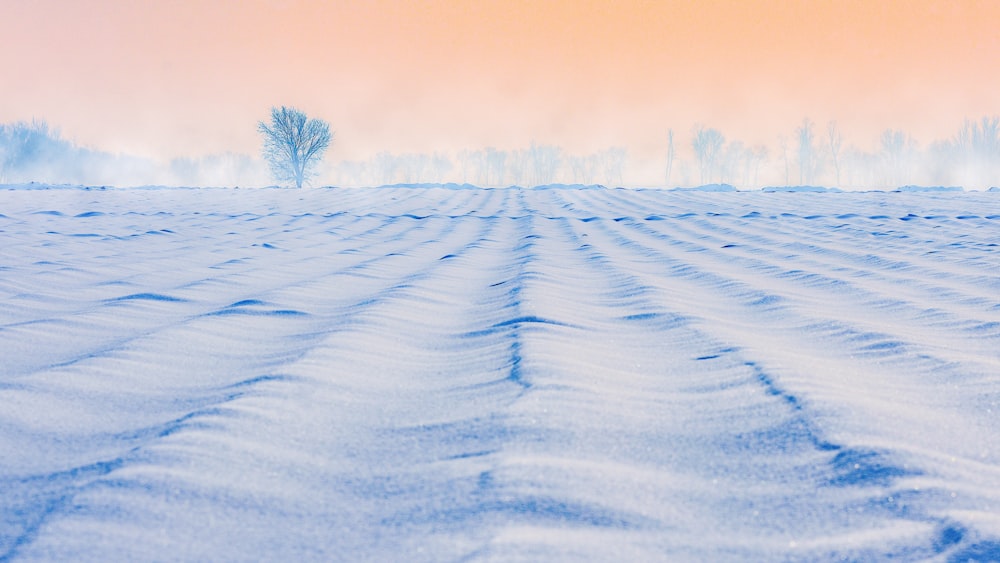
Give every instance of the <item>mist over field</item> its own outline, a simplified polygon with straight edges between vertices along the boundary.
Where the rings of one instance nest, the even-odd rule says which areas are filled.
[[[447,152],[394,154],[384,150],[363,161],[327,159],[320,164],[312,185],[370,186],[423,183],[466,183],[484,186],[532,186],[556,183],[612,186],[689,187],[724,183],[746,191],[769,186],[823,186],[847,190],[894,189],[909,185],[962,188],[978,192],[1000,184],[1000,117],[964,121],[952,137],[934,141],[923,147],[904,131],[886,129],[869,151],[845,143],[844,133],[834,121],[821,128],[807,119],[776,146],[750,145],[728,138],[718,129],[698,125],[688,136],[670,130],[665,137],[662,158],[642,160],[631,156],[626,146],[618,146],[583,155],[571,154],[557,145],[539,144],[507,150],[492,148]],[[275,182],[259,155],[229,153],[163,161],[78,147],[43,120],[0,125],[0,182],[132,186],[143,185],[264,187]]]

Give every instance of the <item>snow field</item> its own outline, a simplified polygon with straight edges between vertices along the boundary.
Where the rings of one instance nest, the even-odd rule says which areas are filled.
[[[593,189],[396,188],[295,190],[181,189],[0,191],[0,452],[0,558],[16,560],[597,560],[1000,560],[1000,251],[1000,200],[993,193],[713,193]]]

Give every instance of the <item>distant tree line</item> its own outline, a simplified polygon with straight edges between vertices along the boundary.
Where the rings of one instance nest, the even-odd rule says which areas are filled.
[[[560,146],[533,143],[528,148],[505,150],[489,147],[479,150],[461,150],[453,158],[444,153],[420,154],[411,153],[397,154],[382,151],[367,161],[342,161],[335,168],[334,175],[338,183],[350,185],[383,185],[401,183],[424,183],[449,181],[487,186],[521,185],[528,186],[556,183],[568,183],[618,185],[623,184],[627,153],[624,147],[612,147],[586,155],[566,154]]]
[[[683,147],[672,129],[667,130],[664,184],[668,187],[723,183],[750,190],[767,185],[819,185],[858,189],[885,189],[910,184],[959,186],[977,190],[1000,184],[1000,117],[984,117],[978,120],[966,120],[952,137],[931,143],[922,149],[906,131],[885,129],[868,149],[846,144],[844,132],[835,120],[820,128],[806,117],[788,136],[778,136],[776,151],[761,143],[749,145],[737,140],[728,140],[720,130],[700,124],[693,128],[690,139],[691,161],[685,161],[678,153],[678,143]],[[331,175],[337,183],[349,185],[378,185],[398,183],[429,183],[451,181],[488,186],[501,185],[536,185],[558,182],[617,186],[625,183],[628,154],[624,147],[612,147],[587,155],[571,155],[556,145],[534,144],[527,148],[513,150],[485,149],[460,151],[452,158],[443,153],[422,154],[381,152],[367,161],[344,161],[335,166]]]
[[[45,121],[33,120],[0,124],[0,183],[22,183],[33,182],[59,184],[111,185],[145,185],[214,186],[259,185],[267,179],[264,164],[245,154],[224,153],[194,158],[176,158],[164,163],[130,155],[116,154],[81,147],[63,138],[58,129],[51,128]]]
[[[966,120],[952,137],[934,142],[923,148],[905,131],[888,129],[881,133],[872,149],[866,150],[853,145],[845,148],[843,133],[836,121],[829,122],[824,131],[818,133],[812,120],[804,119],[790,137],[779,136],[778,151],[773,160],[767,147],[763,145],[748,147],[738,141],[728,141],[719,130],[698,125],[692,131],[691,146],[698,172],[697,179],[683,178],[681,183],[725,183],[747,188],[760,187],[762,181],[760,171],[771,164],[770,182],[785,185],[823,185],[854,188],[890,188],[908,184],[963,186],[970,190],[1000,185],[1000,117],[984,117],[979,120]],[[669,130],[667,138],[666,182],[671,185],[671,174],[676,165],[673,130]]]
[[[979,189],[1000,185],[1000,117],[990,116],[965,120],[950,137],[921,146],[904,130],[886,129],[865,148],[845,143],[845,134],[835,121],[820,127],[805,118],[787,135],[780,136],[772,147],[728,139],[720,129],[697,124],[686,141],[669,128],[665,136],[664,166],[658,184],[670,187],[725,183],[747,190],[769,185],[820,185],[856,189],[884,189],[909,184],[952,186]],[[534,143],[525,148],[506,150],[491,147],[448,154],[440,152],[426,154],[381,152],[366,160],[321,164],[317,157],[298,170],[276,161],[270,163],[274,178],[294,186],[315,176],[320,183],[365,186],[404,183],[456,182],[490,186],[566,183],[624,185],[629,179],[629,156],[625,147],[611,147],[588,154],[571,154],[556,145]],[[89,149],[62,138],[60,132],[43,121],[34,120],[0,124],[0,184],[29,182],[128,185],[158,184],[188,186],[265,185],[272,181],[268,173],[268,161],[242,154],[225,153],[194,158],[175,158],[165,162]],[[323,150],[331,141],[315,130],[312,137]],[[306,134],[308,119],[288,123]]]
[[[45,121],[32,120],[31,122],[22,121],[0,125],[0,182],[39,181],[51,181],[57,178],[78,177],[105,160],[105,156],[82,149],[61,138],[58,130],[51,129]]]

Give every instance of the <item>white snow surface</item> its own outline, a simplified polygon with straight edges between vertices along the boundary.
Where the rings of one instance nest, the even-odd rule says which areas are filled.
[[[597,561],[999,560],[1000,544],[1000,193],[712,193],[586,188],[505,189],[389,187],[365,189],[3,189],[0,204],[0,561],[248,560],[299,561]]]

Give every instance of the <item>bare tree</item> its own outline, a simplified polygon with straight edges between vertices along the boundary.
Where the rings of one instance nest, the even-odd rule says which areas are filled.
[[[759,144],[750,149],[747,157],[748,163],[748,168],[752,169],[752,181],[751,185],[756,186],[758,185],[758,178],[760,166],[767,160],[768,154],[768,150],[766,146]]]
[[[418,153],[409,153],[400,155],[396,157],[401,174],[403,183],[419,183],[426,180],[426,173],[430,165],[430,159],[426,154]]]
[[[665,179],[666,181],[665,187],[670,187],[670,180],[675,157],[674,138],[674,133],[672,129],[668,129],[668,143],[667,152],[666,175]]]
[[[1000,117],[982,117],[979,123],[966,119],[951,143],[954,154],[953,158],[958,160],[961,173],[961,183],[966,184],[972,184],[998,181],[998,162],[1000,162]]]
[[[586,183],[585,178],[586,169],[585,164],[585,159],[586,158],[572,155],[567,157],[566,161],[569,167],[573,184],[582,184]]]
[[[908,157],[915,147],[915,143],[905,132],[888,129],[882,132],[880,140],[883,171],[883,181],[886,186],[898,187],[901,183],[908,164]]]
[[[713,175],[716,171],[718,164],[718,159],[725,141],[725,137],[718,130],[711,128],[707,129],[700,125],[696,125],[694,132],[694,137],[692,141],[692,145],[699,163],[702,184],[710,183]]]
[[[332,137],[327,123],[318,119],[310,119],[302,112],[294,108],[283,107],[271,109],[271,123],[258,122],[258,130],[264,137],[263,157],[267,160],[276,179],[283,181],[293,182],[297,188],[301,188],[302,184],[315,175],[314,169],[331,143]]]
[[[387,151],[383,151],[375,155],[374,160],[374,169],[376,176],[376,182],[382,185],[392,184],[396,181],[397,173],[399,166],[399,159],[395,156]]]
[[[616,184],[620,186],[623,182],[623,172],[627,154],[627,149],[623,147],[611,147],[599,153],[599,157],[606,184],[611,187]]]
[[[466,149],[459,152],[457,156],[459,163],[461,175],[461,182],[466,183],[471,182],[480,186],[487,185],[489,181],[490,165],[488,156],[489,151],[497,152],[492,147],[485,151],[481,150],[470,151]]]
[[[531,164],[531,168],[534,173],[534,181],[536,185],[540,185],[551,184],[555,179],[556,174],[562,161],[562,152],[559,147],[551,145],[538,145],[532,144],[529,150]]]
[[[841,157],[841,153],[843,141],[843,137],[837,125],[836,121],[830,121],[827,126],[827,141],[832,163],[835,171],[835,185],[840,188],[841,180],[840,173]]]
[[[593,182],[594,171],[593,160],[591,156],[571,156],[566,159],[572,175],[572,183],[583,184],[589,184]]]
[[[788,154],[788,139],[783,135],[779,135],[778,140],[780,149],[782,153],[782,157],[784,165],[784,185],[789,186],[789,168],[790,170]]]
[[[457,156],[461,178],[461,182],[464,184],[469,182],[469,177],[471,172],[473,156],[472,157],[472,152],[467,149],[464,149],[458,152]]]
[[[814,134],[812,130],[813,124],[808,118],[804,118],[801,126],[796,129],[796,136],[798,140],[798,157],[800,176],[799,181],[800,185],[805,185],[811,183],[813,179],[813,173],[816,167],[815,158],[815,151],[813,145]]]
[[[514,185],[521,185],[527,181],[528,171],[529,154],[527,150],[523,149],[519,149],[511,152],[509,158],[508,172],[510,179]]]
[[[434,181],[439,182],[444,182],[445,176],[453,169],[453,165],[448,156],[442,153],[435,152],[431,157],[431,166],[434,176]]]
[[[489,180],[489,169],[486,154],[483,150],[476,150],[471,153],[469,158],[474,174],[476,185],[483,186],[487,185]]]
[[[486,185],[502,185],[504,182],[506,171],[507,152],[498,150],[492,147],[486,148],[484,157],[486,170]]]

